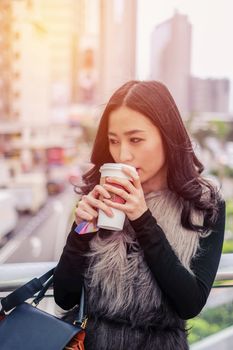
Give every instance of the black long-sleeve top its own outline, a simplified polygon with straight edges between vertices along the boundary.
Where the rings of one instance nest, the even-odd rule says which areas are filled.
[[[191,262],[191,266],[192,274],[182,265],[169,243],[165,234],[152,215],[149,209],[139,218],[130,222],[135,232],[139,243],[144,252],[146,262],[164,294],[165,294],[176,311],[182,319],[187,319],[197,316],[205,304],[213,284],[217,271],[221,254],[224,236],[225,222],[225,201],[219,202],[219,209],[218,218],[212,232],[208,237],[200,238],[200,245],[199,250]],[[54,275],[54,294],[56,303],[64,309],[69,309],[79,302],[86,260],[83,254],[89,250],[89,243],[96,233],[93,232],[80,235],[73,231],[77,225],[74,223],[73,225]]]

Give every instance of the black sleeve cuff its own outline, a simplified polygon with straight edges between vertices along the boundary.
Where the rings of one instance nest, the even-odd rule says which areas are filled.
[[[149,209],[147,209],[140,217],[134,220],[129,220],[131,224],[135,231],[138,230],[140,230],[144,225],[147,221],[152,215]],[[157,221],[155,220],[157,219],[153,218],[155,222]]]
[[[167,238],[166,237],[163,231],[159,225],[158,225],[156,220],[153,216],[150,210],[149,209],[141,215],[138,219],[130,221],[130,223],[137,235],[138,236],[151,235],[152,233],[153,237],[155,232],[156,232],[157,237],[163,238]]]

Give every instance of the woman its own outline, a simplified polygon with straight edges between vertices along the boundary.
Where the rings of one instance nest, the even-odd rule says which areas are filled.
[[[55,301],[64,309],[69,309],[79,302],[83,282],[87,296],[88,318],[85,343],[86,350],[119,350],[138,349],[183,350],[188,349],[185,320],[196,316],[205,304],[213,283],[218,267],[223,241],[225,217],[225,204],[217,190],[201,176],[203,166],[195,155],[190,140],[172,96],[162,83],[154,81],[130,81],[117,90],[110,99],[101,118],[94,145],[91,160],[95,166],[83,176],[85,185],[82,189],[82,196],[76,211],[76,221],[73,225],[55,274],[54,285]],[[122,231],[114,232],[96,228],[95,223],[100,208],[109,216],[113,215],[111,208],[116,208],[124,211],[127,218]],[[106,185],[99,185],[100,175],[99,170],[101,165],[110,162],[122,163],[136,167],[138,176],[131,172],[125,166],[124,171],[132,178],[128,180],[111,178]],[[110,199],[110,191],[122,197],[125,203],[113,203]],[[112,183],[122,185],[123,189],[112,185]]]

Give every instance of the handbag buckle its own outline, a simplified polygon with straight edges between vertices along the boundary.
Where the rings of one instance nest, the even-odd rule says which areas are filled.
[[[88,319],[86,316],[82,322],[81,327],[83,329],[85,329],[87,324]]]
[[[85,329],[87,324],[88,319],[86,316],[82,321],[81,326],[79,326],[83,329]],[[75,326],[78,322],[80,325],[80,321],[74,320],[73,323]]]

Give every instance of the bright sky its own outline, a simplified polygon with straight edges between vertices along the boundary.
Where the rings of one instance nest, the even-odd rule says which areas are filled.
[[[138,36],[137,59],[137,66],[138,78],[143,79],[148,78],[149,68],[149,58],[150,52],[149,48],[150,42],[150,34],[155,26],[165,20],[171,17],[176,9],[183,14],[187,14],[192,27],[192,60],[191,69],[193,75],[205,78],[207,77],[218,78],[229,78],[231,81],[231,98],[230,109],[233,113],[233,41],[232,37],[233,31],[233,0],[138,0]]]

